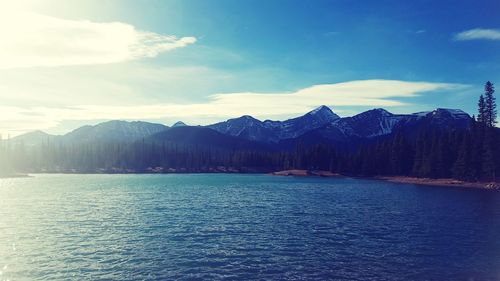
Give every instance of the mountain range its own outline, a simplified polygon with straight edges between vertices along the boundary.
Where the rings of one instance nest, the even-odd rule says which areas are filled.
[[[39,144],[47,141],[68,143],[103,142],[132,142],[144,140],[148,141],[182,143],[228,148],[243,149],[285,149],[290,148],[298,144],[310,144],[327,143],[342,146],[349,146],[391,135],[399,132],[411,136],[416,136],[421,130],[444,130],[469,128],[472,118],[462,110],[439,108],[431,111],[408,114],[393,114],[384,109],[379,108],[366,111],[351,117],[341,117],[336,114],[328,107],[323,105],[301,116],[283,121],[266,120],[262,121],[247,115],[206,126],[188,126],[180,121],[171,126],[146,122],[109,121],[92,126],[83,126],[64,135],[52,135],[39,131],[32,132],[13,138],[12,141],[21,142],[29,146]]]

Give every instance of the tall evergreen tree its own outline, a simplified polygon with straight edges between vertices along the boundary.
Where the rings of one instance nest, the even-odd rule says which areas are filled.
[[[483,126],[485,124],[486,118],[486,107],[485,100],[483,95],[480,95],[480,97],[478,103],[478,110],[477,121],[479,125],[479,126]]]
[[[494,93],[495,91],[493,83],[489,81],[487,81],[485,85],[485,93],[484,97],[485,101],[484,120],[487,127],[494,127],[497,122],[496,121],[497,114],[496,103],[496,98],[494,97]]]
[[[485,109],[484,122],[485,124],[483,140],[483,153],[482,166],[483,178],[489,180],[496,180],[497,160],[495,156],[497,151],[497,134],[495,128],[497,113],[496,104],[496,100],[494,96],[494,91],[495,93],[493,82],[487,81],[484,88],[485,92]]]

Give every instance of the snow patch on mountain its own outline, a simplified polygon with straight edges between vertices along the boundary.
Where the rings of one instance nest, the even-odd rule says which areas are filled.
[[[326,106],[321,106],[313,110],[302,116],[282,121],[266,120],[263,122],[248,115],[207,126],[222,133],[246,138],[252,140],[259,140],[269,142],[277,142],[280,140],[291,138],[295,138],[309,131],[329,124],[335,120],[340,119],[331,109]]]
[[[282,121],[266,120],[262,122],[250,116],[245,116],[208,126],[222,133],[241,137],[252,140],[271,142],[276,142],[287,139],[293,139],[312,131],[324,129],[324,134],[329,137],[334,139],[343,138],[347,139],[351,137],[362,138],[371,138],[379,136],[391,134],[398,127],[411,127],[421,121],[425,121],[432,126],[442,126],[448,123],[461,126],[469,121],[470,116],[461,110],[455,109],[445,109],[439,108],[433,111],[427,112],[420,112],[406,115],[400,114],[393,114],[385,109],[379,108],[366,111],[351,117],[341,118],[337,115],[328,107],[323,105],[318,107],[302,116]]]
[[[390,134],[397,130],[403,130],[407,132],[417,131],[422,128],[468,128],[472,119],[466,112],[458,109],[448,109],[438,108],[432,111],[409,114],[393,114],[382,108],[372,109],[354,116],[341,118],[326,106],[321,106],[301,116],[282,121],[265,120],[261,121],[251,116],[247,115],[210,125],[206,127],[227,135],[235,136],[254,141],[270,143],[278,143],[282,141],[295,139],[300,137],[316,139],[320,138],[347,142],[358,139],[366,139]],[[159,124],[137,121],[133,122],[121,121],[109,121],[92,126],[88,125],[79,128],[63,136],[54,136],[39,132],[33,132],[14,138],[13,140],[29,144],[36,144],[46,140],[79,143],[86,141],[110,141],[133,142],[163,131],[169,130],[169,127]],[[187,125],[180,121],[172,127],[183,127]]]

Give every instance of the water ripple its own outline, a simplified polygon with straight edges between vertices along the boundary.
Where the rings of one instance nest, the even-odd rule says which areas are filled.
[[[500,194],[486,191],[411,186],[375,181],[348,179],[285,178],[262,175],[39,175],[32,178],[0,179],[0,281],[11,280],[284,280],[500,280]]]

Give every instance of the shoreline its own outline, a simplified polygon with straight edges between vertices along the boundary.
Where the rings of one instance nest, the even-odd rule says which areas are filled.
[[[25,174],[18,174],[0,175],[0,179],[19,178],[26,178],[38,174],[62,174],[79,175],[92,174],[111,175],[115,174],[119,175],[138,174],[265,174],[274,176],[291,177],[348,177],[362,179],[378,180],[396,183],[444,187],[451,187],[468,188],[488,190],[500,190],[500,182],[469,182],[448,178],[441,178],[437,179],[427,178],[422,178],[403,176],[378,176],[368,177],[349,175],[344,175],[328,171],[316,170],[290,169],[291,170],[286,170],[271,172],[259,172],[253,171],[249,172],[233,171],[232,170],[226,171],[194,172],[190,171],[183,172],[157,173],[159,172],[125,173],[66,173],[62,172],[54,173],[50,172]]]
[[[0,175],[0,179],[17,178],[23,178],[30,177],[30,175],[26,174],[16,174],[12,175],[11,174],[7,175]]]
[[[410,184],[431,186],[450,187],[473,188],[475,189],[500,190],[500,182],[469,182],[448,178],[433,179],[429,178],[421,178],[401,176],[376,176],[378,177],[373,177],[373,179],[386,181],[395,183],[399,183]]]
[[[285,170],[271,173],[271,175],[278,176],[286,176],[309,177],[350,177],[362,179],[381,180],[396,183],[444,187],[450,187],[469,188],[491,190],[500,190],[500,182],[469,182],[448,178],[441,178],[437,179],[400,176],[377,176],[371,177],[353,176],[344,175],[327,171],[314,171],[295,169],[290,170]]]
[[[274,176],[289,176],[308,177],[338,177],[342,176],[342,175],[328,171],[318,170],[306,170],[296,169],[292,169],[290,170],[286,170],[269,173]]]

